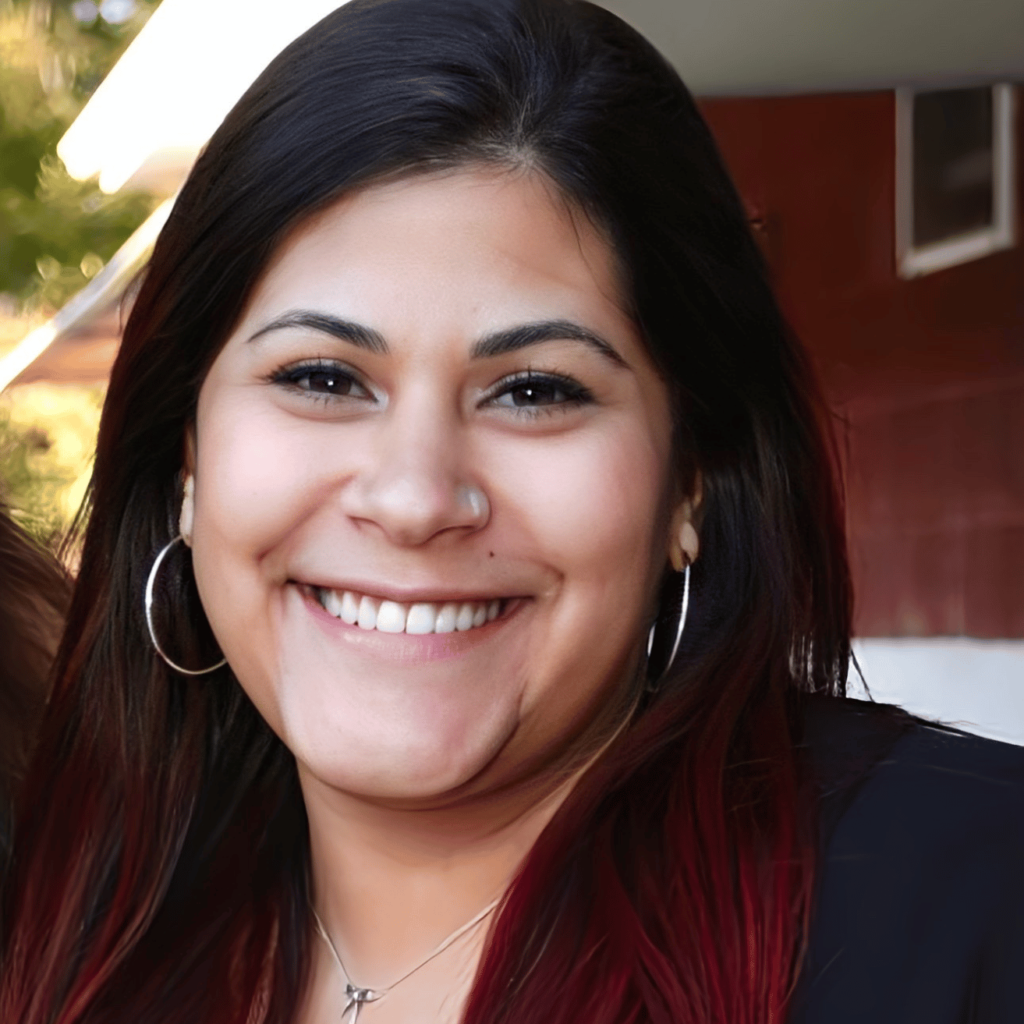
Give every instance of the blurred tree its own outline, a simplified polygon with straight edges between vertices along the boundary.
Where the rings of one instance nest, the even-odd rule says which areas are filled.
[[[95,183],[72,180],[56,155],[56,145],[87,100],[157,6],[160,0],[0,0],[0,355],[22,338],[31,326],[54,311],[94,276],[152,210],[155,200],[140,192],[106,196]],[[74,514],[88,480],[103,388],[58,386],[38,383],[11,388],[0,397],[0,499],[11,506],[12,513],[40,542],[56,546]]]
[[[44,313],[59,307],[101,267],[153,209],[154,199],[140,192],[105,196],[94,183],[72,180],[56,155],[56,145],[101,80],[157,6],[160,0],[0,0],[0,312]]]
[[[0,407],[0,502],[8,506],[11,514],[39,542],[56,550],[84,495],[91,471],[92,456],[104,389],[98,386],[68,387],[55,384],[36,383],[5,391]]]

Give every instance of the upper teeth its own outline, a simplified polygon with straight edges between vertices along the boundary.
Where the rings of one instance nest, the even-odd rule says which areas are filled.
[[[426,634],[470,630],[496,618],[501,611],[501,601],[497,599],[486,601],[408,604],[385,600],[354,592],[316,588],[316,594],[323,607],[332,615],[350,625],[355,625],[366,630],[376,630],[387,633]]]

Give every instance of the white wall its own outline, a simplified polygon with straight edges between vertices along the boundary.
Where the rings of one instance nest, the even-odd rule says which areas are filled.
[[[1024,745],[1024,641],[986,641],[963,638],[899,639],[863,638],[855,641],[854,649],[872,696],[876,701],[901,705],[913,713],[959,727],[976,734]],[[857,681],[850,685],[850,696],[863,698],[864,692]]]

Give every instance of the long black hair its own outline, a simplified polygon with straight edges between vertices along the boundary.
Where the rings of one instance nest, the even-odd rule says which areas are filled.
[[[741,207],[707,129],[677,74],[649,43],[612,14],[582,0],[352,0],[286,49],[247,92],[203,151],[161,235],[126,328],[104,408],[79,580],[44,734],[22,808],[16,866],[6,896],[10,923],[0,1016],[29,1024],[115,1021],[288,1022],[302,990],[308,956],[307,837],[293,760],[256,713],[227,667],[199,684],[174,674],[153,654],[141,611],[141,590],[155,554],[175,532],[184,442],[202,381],[276,249],[296,227],[352,189],[429,170],[482,164],[541,173],[610,237],[623,269],[632,313],[673,398],[680,493],[701,489],[701,555],[693,570],[693,611],[676,665],[647,706],[576,788],[530,854],[495,924],[466,1014],[471,1022],[759,1022],[781,1018],[797,966],[814,872],[808,803],[795,754],[795,694],[843,691],[848,658],[851,594],[826,415],[804,355],[781,318]],[[197,664],[209,656],[195,630],[181,630],[174,647]]]
[[[4,505],[0,502],[0,874],[2,878],[9,854],[12,799],[20,785],[48,695],[50,672],[70,595],[70,581],[66,572],[54,556],[36,543],[17,523]]]

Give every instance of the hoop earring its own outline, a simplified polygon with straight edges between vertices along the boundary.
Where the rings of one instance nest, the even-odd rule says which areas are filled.
[[[683,595],[670,655],[661,673],[657,679],[648,681],[647,690],[656,691],[664,678],[668,675],[672,668],[678,651],[688,612],[690,589],[690,563],[688,562],[683,571]],[[647,656],[649,661],[653,650],[657,623],[656,621],[649,630],[647,645]]]
[[[214,665],[200,670],[191,670],[177,664],[165,653],[157,639],[152,616],[153,594],[157,573],[166,555],[175,544],[184,540],[180,532],[158,553],[148,576],[144,596],[144,611],[150,638],[156,652],[169,667],[184,675],[191,676],[198,676],[207,674],[224,666],[227,662],[226,657]]]

